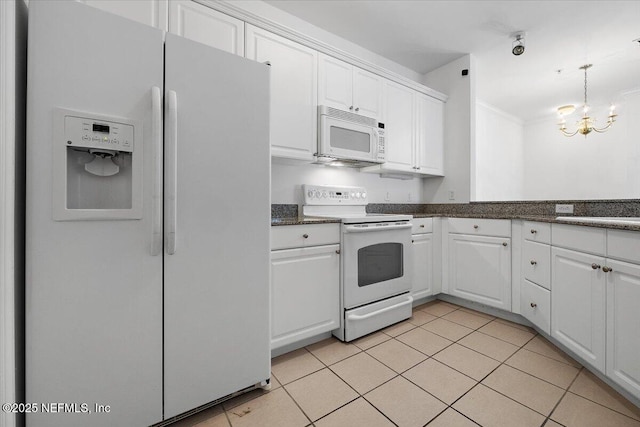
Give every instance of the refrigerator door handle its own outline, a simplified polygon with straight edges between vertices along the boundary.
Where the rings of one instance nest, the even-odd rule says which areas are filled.
[[[160,254],[162,249],[162,184],[163,180],[162,173],[162,163],[163,159],[162,152],[162,99],[160,87],[154,86],[152,89],[152,121],[151,125],[152,137],[153,162],[154,170],[154,178],[152,201],[152,228],[151,255],[156,256]]]
[[[178,141],[177,122],[177,96],[175,91],[171,90],[168,93],[168,116],[165,141],[167,146],[166,153],[166,173],[165,177],[167,209],[166,212],[166,235],[167,243],[166,250],[169,255],[173,255],[176,251],[177,225],[177,206],[176,202],[177,190],[177,145]]]

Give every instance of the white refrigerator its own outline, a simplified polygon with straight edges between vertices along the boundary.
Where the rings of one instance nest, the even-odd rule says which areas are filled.
[[[247,388],[265,385],[270,376],[269,319],[270,146],[269,141],[269,67],[72,1],[33,1],[29,4],[26,237],[26,401],[39,404],[37,413],[26,414],[27,426],[145,426],[160,422]]]

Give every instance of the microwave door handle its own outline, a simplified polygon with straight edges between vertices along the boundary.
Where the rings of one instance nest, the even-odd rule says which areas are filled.
[[[368,232],[381,231],[398,230],[403,229],[412,228],[412,223],[408,223],[404,224],[397,224],[385,226],[374,226],[360,227],[356,225],[344,225],[344,232],[357,233]]]

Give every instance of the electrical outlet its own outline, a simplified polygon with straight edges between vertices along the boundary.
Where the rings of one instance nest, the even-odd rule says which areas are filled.
[[[558,213],[573,214],[574,212],[574,205],[572,204],[556,204],[555,212]]]
[[[449,190],[449,200],[455,200],[455,191],[453,190]]]

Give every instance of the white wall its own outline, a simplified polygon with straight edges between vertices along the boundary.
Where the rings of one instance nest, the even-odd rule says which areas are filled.
[[[369,196],[369,203],[425,203],[422,197],[423,191],[423,180],[415,178],[408,180],[403,180],[387,178],[382,178],[377,174],[361,172],[357,169],[333,167],[320,165],[295,165],[279,163],[276,159],[272,164],[272,204],[303,204],[302,184],[363,186],[367,189]]]
[[[524,198],[533,200],[550,199],[619,199],[640,198],[640,145],[637,131],[640,118],[640,89],[622,96],[622,101],[618,107],[618,120],[607,133],[599,134],[592,132],[586,137],[579,135],[567,138],[558,131],[557,120],[555,116],[525,125],[525,143],[524,154],[525,164],[524,187]],[[608,111],[606,106],[593,109],[593,115],[601,126],[605,123]],[[574,121],[581,115],[577,110],[567,121],[568,130],[575,129]]]
[[[471,160],[471,152],[474,147],[475,132],[475,61],[472,55],[467,55],[461,58],[424,75],[423,84],[436,90],[447,94],[449,98],[445,105],[444,150],[444,167],[445,177],[424,179],[424,199],[426,203],[465,203],[471,200],[475,177],[474,166]],[[465,76],[460,75],[463,69],[469,69],[469,75]],[[450,197],[450,192],[454,192],[454,198]]]
[[[476,107],[475,173],[475,198],[471,200],[487,201],[522,200],[524,195],[524,123],[518,118],[508,114],[482,102],[477,102]]]

